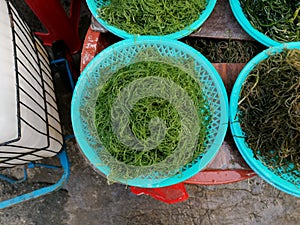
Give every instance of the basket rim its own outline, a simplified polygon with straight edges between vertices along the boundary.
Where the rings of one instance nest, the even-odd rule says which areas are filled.
[[[120,41],[105,49],[94,58],[87,66],[82,73],[77,82],[72,99],[71,106],[71,117],[74,133],[77,141],[84,154],[97,169],[106,175],[109,175],[109,168],[102,164],[95,152],[88,144],[82,130],[82,125],[79,121],[80,115],[79,111],[80,105],[80,86],[84,86],[86,80],[90,71],[97,67],[98,64],[112,53],[116,53],[120,49],[122,49],[140,44],[155,44],[171,46],[178,49],[184,49],[184,51],[192,57],[205,64],[204,67],[211,76],[216,86],[217,91],[219,92],[221,109],[222,111],[217,135],[213,142],[211,147],[207,151],[200,160],[191,167],[181,173],[180,175],[161,179],[156,179],[157,182],[144,185],[146,179],[138,178],[125,181],[119,180],[120,182],[131,186],[135,186],[151,188],[169,186],[183,181],[195,175],[209,163],[215,156],[220,148],[225,137],[228,125],[229,112],[228,111],[228,100],[225,87],[219,74],[210,62],[200,53],[191,47],[181,42],[164,38],[156,39],[158,38],[142,37],[134,39],[129,39]]]
[[[239,151],[244,159],[253,171],[261,177],[267,182],[280,190],[284,192],[295,196],[300,198],[300,187],[297,189],[295,184],[293,184],[282,178],[277,175],[266,166],[259,160],[253,157],[253,151],[249,148],[247,146],[243,138],[244,134],[242,131],[240,124],[236,119],[238,103],[241,88],[245,80],[252,69],[259,63],[263,60],[268,58],[269,56],[283,51],[283,49],[300,49],[300,42],[291,42],[289,43],[285,43],[277,46],[271,47],[263,51],[257,55],[251,60],[247,63],[240,73],[233,87],[232,92],[230,98],[230,128],[235,142],[237,146]]]
[[[206,0],[208,3],[205,9],[199,14],[199,18],[191,24],[183,29],[179,31],[170,34],[164,35],[148,35],[130,34],[127,32],[114,26],[110,25],[104,20],[98,17],[97,10],[97,8],[94,2],[97,0],[86,0],[87,5],[94,18],[106,29],[117,36],[118,36],[124,39],[135,38],[139,36],[147,37],[156,37],[158,38],[163,37],[171,39],[179,39],[189,35],[190,34],[197,29],[205,22],[212,12],[216,4],[217,0]]]
[[[229,0],[231,9],[234,15],[238,22],[247,33],[256,40],[268,47],[280,45],[283,43],[274,40],[269,37],[261,32],[254,28],[246,17],[244,13],[239,0]]]

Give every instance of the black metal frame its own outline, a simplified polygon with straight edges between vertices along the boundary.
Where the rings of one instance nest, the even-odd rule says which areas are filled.
[[[59,152],[48,149],[50,145],[50,141],[57,141],[62,147],[63,143],[63,139],[59,140],[50,135],[50,127],[62,136],[62,132],[54,127],[49,122],[50,117],[60,125],[58,108],[50,103],[47,99],[47,97],[52,99],[55,103],[55,98],[45,89],[46,85],[54,94],[54,89],[50,84],[46,82],[45,78],[46,78],[53,82],[52,76],[51,78],[50,64],[45,65],[45,62],[49,62],[49,59],[44,56],[48,56],[46,51],[28,26],[24,23],[19,15],[8,0],[6,0],[11,23],[12,38],[14,55],[15,56],[14,60],[15,66],[17,106],[18,136],[11,140],[1,143],[0,144],[0,153],[14,155],[16,156],[8,157],[0,156],[0,164],[5,164],[4,168],[28,163],[33,160],[24,159],[24,156],[32,155],[36,160],[44,158],[37,153],[41,151],[47,151],[54,155]],[[22,126],[25,125],[47,138],[47,145],[40,148],[27,147],[19,145],[16,143],[22,139]],[[41,130],[33,124],[26,120],[22,115],[22,110],[28,110],[41,120],[46,124],[46,132]],[[41,115],[36,111],[21,100],[21,94],[24,95],[36,104],[45,114]],[[26,83],[27,86],[40,97],[43,99],[43,105],[41,105],[21,86],[21,81]],[[22,66],[35,81],[43,91],[41,92],[32,84],[29,81],[20,70]],[[21,29],[22,35],[27,38],[23,41],[19,33],[17,33],[15,28]],[[57,113],[58,117],[56,117],[49,113],[49,109],[50,107]],[[13,151],[13,148],[19,148],[24,149],[24,153],[17,152]],[[19,57],[22,55],[28,62],[22,62]],[[22,44],[25,49],[24,51],[17,44],[17,42]],[[29,64],[35,71],[31,71],[25,64]],[[12,163],[11,160],[18,160],[20,163]],[[40,76],[40,81],[35,77]],[[38,49],[43,51],[41,55]],[[27,41],[30,45],[23,43]],[[12,148],[12,151],[9,151],[8,148]],[[36,55],[31,54],[33,51]],[[5,146],[5,150],[1,150]],[[35,66],[32,61],[36,64]]]

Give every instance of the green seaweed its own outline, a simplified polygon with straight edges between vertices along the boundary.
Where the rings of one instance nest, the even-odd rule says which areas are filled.
[[[105,83],[101,89],[97,99],[95,110],[95,116],[96,126],[101,142],[114,158],[129,165],[136,166],[149,166],[160,162],[164,160],[173,153],[180,138],[181,120],[180,116],[173,105],[164,99],[152,96],[141,99],[136,103],[130,112],[130,116],[129,125],[133,134],[140,140],[146,140],[151,134],[149,127],[149,122],[154,118],[159,118],[165,122],[166,128],[166,132],[164,138],[156,148],[145,151],[141,151],[130,147],[121,142],[114,132],[111,121],[111,110],[115,100],[120,93],[120,91],[134,81],[138,79],[152,76],[170,79],[186,91],[193,102],[195,107],[198,111],[198,118],[199,124],[194,125],[200,127],[196,145],[198,145],[193,154],[193,159],[197,158],[200,154],[204,152],[208,126],[210,122],[210,111],[202,91],[199,81],[179,68],[165,63],[148,61],[149,62],[138,62],[124,67],[116,71]],[[165,92],[169,90],[163,90],[153,87],[153,92]],[[132,93],[136,90],[129,90]]]
[[[241,6],[247,18],[254,28],[258,30],[263,33],[270,38],[279,42],[285,42],[300,41],[300,4],[299,0],[240,0]]]
[[[110,24],[131,34],[148,35],[163,35],[170,34],[183,29],[187,27],[197,20],[202,11],[206,8],[206,0],[188,0],[190,1],[182,0],[111,0],[105,2],[104,6],[98,9],[98,16]]]

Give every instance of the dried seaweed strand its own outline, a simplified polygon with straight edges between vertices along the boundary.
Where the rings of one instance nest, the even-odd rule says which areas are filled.
[[[295,173],[294,175],[300,178],[300,84],[300,49],[289,50],[285,49],[284,51],[270,56],[265,60],[259,63],[249,74],[243,86],[240,94],[239,109],[239,119],[242,129],[246,136],[245,139],[250,149],[252,149],[256,158],[262,159],[267,166],[275,170],[279,168],[281,171]]]
[[[299,0],[240,0],[241,6],[247,18],[254,28],[260,31],[272,39],[281,42],[285,42],[300,41],[300,4]]]
[[[263,50],[264,50],[264,47],[256,42],[249,42],[227,39],[229,40],[217,40],[209,39],[201,38],[203,39],[197,38],[187,38],[182,40],[187,44],[193,47],[204,55],[210,62],[219,63],[246,63],[257,54]]]

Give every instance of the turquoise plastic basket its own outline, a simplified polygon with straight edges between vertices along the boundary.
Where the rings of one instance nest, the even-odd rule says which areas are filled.
[[[244,13],[239,0],[230,0],[230,5],[233,13],[235,17],[244,30],[252,37],[256,40],[268,47],[273,46],[280,45],[281,43],[274,40],[270,38],[261,32],[257,30],[251,25],[249,21],[246,17]]]
[[[79,78],[75,88],[72,100],[71,111],[72,123],[75,136],[83,153],[95,168],[103,174],[108,175],[110,170],[107,166],[103,164],[97,153],[100,149],[95,149],[90,145],[91,141],[98,141],[98,138],[93,136],[89,130],[87,125],[80,115],[80,108],[84,107],[97,86],[100,79],[99,68],[107,68],[114,67],[118,64],[127,65],[133,64],[132,60],[136,55],[150,47],[155,49],[163,56],[188,59],[192,58],[194,61],[195,69],[198,73],[204,94],[212,109],[212,121],[210,125],[208,137],[208,143],[206,143],[206,152],[200,156],[187,166],[185,166],[183,172],[177,175],[170,177],[158,179],[154,177],[149,178],[139,177],[135,179],[127,180],[117,180],[120,182],[132,186],[144,187],[149,188],[169,186],[183,181],[195,175],[207,165],[214,157],[218,151],[224,139],[228,124],[228,101],[226,91],[222,80],[217,72],[210,62],[201,54],[191,47],[181,42],[162,38],[160,39],[148,37],[139,37],[134,40],[130,39],[124,40],[113,45],[104,50],[93,59],[87,66]]]
[[[171,34],[166,35],[162,36],[171,39],[179,39],[189,35],[190,34],[201,26],[209,16],[212,12],[214,8],[217,1],[218,0],[207,0],[207,6],[205,10],[203,10],[199,16],[198,20],[197,20],[188,26],[181,30]],[[103,6],[103,0],[86,0],[88,7],[92,14],[101,25],[109,31],[118,36],[125,39],[132,38],[136,36],[141,36],[137,34],[130,34],[125,31],[118,28],[109,24],[98,16],[97,10]]]
[[[253,152],[247,145],[243,138],[245,135],[242,130],[237,116],[238,110],[238,105],[239,97],[242,86],[248,75],[252,71],[255,66],[263,60],[267,59],[271,55],[280,52],[285,48],[290,49],[300,49],[300,42],[296,42],[292,43],[282,44],[278,46],[272,47],[262,52],[252,59],[243,69],[239,75],[235,83],[231,94],[230,101],[230,127],[236,144],[241,154],[250,167],[261,177],[269,183],[280,190],[287,193],[295,196],[300,197],[300,179],[289,173],[285,173],[282,169],[273,170],[264,165],[262,161],[254,158]],[[276,173],[281,175],[276,175]]]

